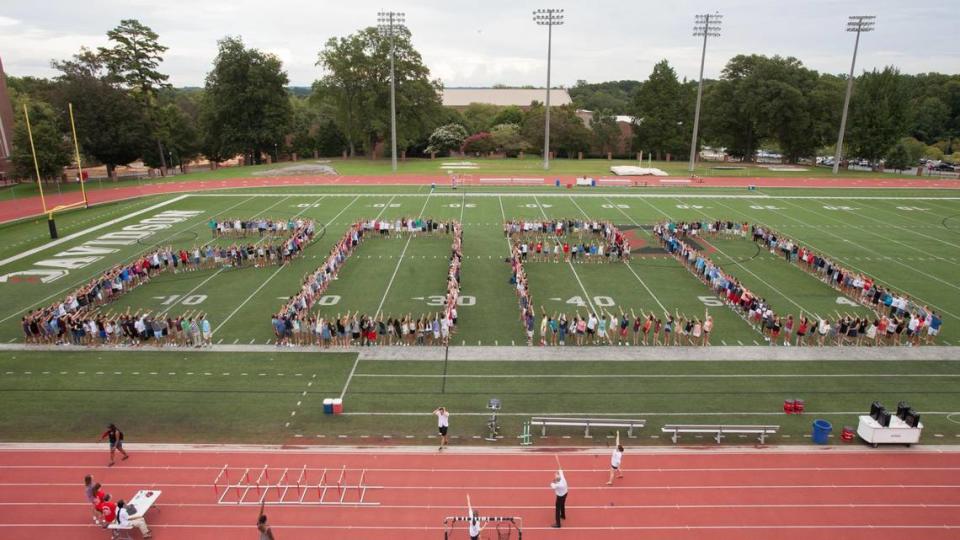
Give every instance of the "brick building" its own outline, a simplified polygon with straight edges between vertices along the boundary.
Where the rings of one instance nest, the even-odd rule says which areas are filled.
[[[461,111],[473,103],[501,106],[516,106],[526,111],[534,101],[544,103],[546,96],[546,90],[542,88],[538,89],[524,88],[444,88],[442,92],[442,106],[453,108]],[[567,89],[553,88],[550,93],[551,107],[563,106],[573,103]]]
[[[14,117],[11,103],[7,89],[5,76],[3,70],[2,61],[0,61],[0,178],[4,177],[9,174],[12,167],[10,160],[13,151],[12,144],[14,125]]]

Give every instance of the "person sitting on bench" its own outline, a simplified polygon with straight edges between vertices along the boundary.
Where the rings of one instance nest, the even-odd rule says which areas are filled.
[[[151,532],[143,516],[137,514],[137,510],[131,505],[126,503],[122,499],[117,503],[118,513],[118,522],[121,527],[135,527],[139,529],[142,534],[144,539],[148,539],[152,537]]]

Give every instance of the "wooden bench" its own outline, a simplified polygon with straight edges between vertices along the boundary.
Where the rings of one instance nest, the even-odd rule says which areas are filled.
[[[627,436],[632,438],[634,428],[644,428],[646,420],[619,419],[603,418],[571,418],[549,417],[531,417],[531,426],[542,426],[542,435],[546,436],[546,426],[584,427],[584,437],[590,438],[590,427],[617,428],[627,428]]]
[[[724,436],[728,434],[752,434],[759,435],[759,440],[761,444],[765,443],[765,436],[776,434],[780,426],[776,425],[698,425],[676,424],[667,424],[662,427],[662,432],[667,433],[672,433],[671,438],[674,443],[678,442],[679,434],[684,433],[710,433],[719,445]]]

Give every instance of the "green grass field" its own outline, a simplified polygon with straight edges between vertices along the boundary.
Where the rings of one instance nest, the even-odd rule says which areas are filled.
[[[86,440],[106,421],[136,425],[141,440],[274,442],[306,439],[336,443],[339,435],[421,442],[433,430],[428,411],[443,402],[458,414],[457,431],[464,439],[483,435],[488,397],[504,399],[505,436],[514,437],[525,415],[566,413],[638,415],[654,426],[660,421],[715,421],[715,413],[729,413],[726,422],[777,422],[784,426],[784,442],[803,440],[811,419],[776,416],[785,398],[806,398],[809,410],[844,426],[876,398],[892,405],[905,398],[924,415],[928,441],[958,442],[960,398],[955,386],[960,364],[948,362],[616,362],[450,361],[358,361],[355,354],[153,351],[48,352],[17,350],[0,351],[0,440]],[[655,243],[643,227],[663,219],[725,219],[759,222],[913,297],[945,315],[939,345],[956,345],[960,337],[960,198],[952,192],[913,192],[870,190],[659,190],[649,192],[609,188],[581,191],[535,188],[501,191],[490,188],[429,193],[425,187],[278,187],[149,197],[59,215],[62,243],[49,246],[45,223],[31,220],[0,227],[0,274],[41,269],[68,272],[56,280],[7,279],[1,283],[0,344],[22,341],[18,320],[27,311],[60,298],[113,265],[130,259],[153,245],[191,246],[211,241],[207,223],[211,217],[307,217],[325,226],[325,233],[299,258],[285,267],[210,270],[162,276],[122,297],[111,308],[209,312],[217,345],[273,345],[269,316],[319,264],[350,223],[363,218],[427,217],[464,223],[461,323],[451,345],[524,345],[502,228],[504,219],[585,217],[611,221]],[[762,336],[728,307],[716,305],[712,293],[672,258],[654,252],[625,264],[577,264],[530,262],[526,265],[534,298],[549,312],[585,310],[667,310],[700,316],[706,308],[715,317],[714,345],[763,344]],[[437,311],[435,296],[443,294],[450,240],[444,236],[412,239],[372,238],[363,243],[328,290],[320,314],[329,315],[356,310],[394,315]],[[714,259],[782,313],[866,313],[866,309],[838,301],[839,293],[745,239],[710,239]],[[197,213],[136,243],[108,245],[114,251],[91,256],[86,243],[166,211]],[[331,419],[320,412],[320,400],[345,391],[348,415]]]

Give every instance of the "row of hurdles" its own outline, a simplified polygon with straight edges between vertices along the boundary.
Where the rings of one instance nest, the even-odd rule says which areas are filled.
[[[311,469],[304,465],[301,469],[276,468],[274,474],[276,481],[271,481],[271,468],[265,464],[262,469],[240,468],[232,469],[225,464],[214,480],[213,485],[218,504],[231,505],[321,505],[344,506],[376,506],[380,503],[367,500],[368,491],[382,489],[381,486],[366,485],[366,469],[348,470],[345,464],[341,469]]]

